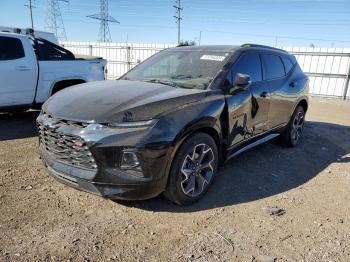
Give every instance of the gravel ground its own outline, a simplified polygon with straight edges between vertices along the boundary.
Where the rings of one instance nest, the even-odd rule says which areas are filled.
[[[218,174],[211,189],[202,201],[192,206],[178,207],[161,197],[146,201],[132,202],[114,202],[67,187],[57,182],[47,174],[38,157],[35,123],[37,112],[31,112],[0,116],[0,261],[193,261],[350,261],[350,102],[324,101],[312,99],[308,114],[303,143],[297,148],[286,149],[273,142],[243,154],[229,162]]]

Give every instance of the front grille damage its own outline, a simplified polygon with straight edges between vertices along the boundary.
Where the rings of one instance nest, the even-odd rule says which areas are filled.
[[[50,114],[44,112],[43,115],[44,116],[49,120],[54,120],[56,124],[65,126],[74,127],[83,128],[88,126],[88,123],[74,121],[62,119],[56,119]]]
[[[82,127],[86,124],[63,120],[56,120],[54,128],[47,126],[43,123],[38,123],[39,138],[39,142],[42,147],[52,156],[58,161],[67,164],[81,168],[90,169],[97,169],[96,163],[93,157],[84,140],[78,136],[65,134],[61,132],[57,131],[58,127]],[[48,119],[53,120],[52,116],[45,114],[45,118]]]

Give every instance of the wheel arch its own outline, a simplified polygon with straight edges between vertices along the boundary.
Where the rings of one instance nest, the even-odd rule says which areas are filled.
[[[306,113],[308,109],[309,106],[308,99],[307,97],[303,97],[299,99],[297,103],[296,102],[291,112],[290,113],[290,117],[292,116],[295,110],[298,106],[302,106],[305,112]]]
[[[166,181],[168,181],[170,171],[172,167],[174,158],[179,149],[188,138],[193,135],[197,133],[204,133],[212,137],[215,142],[217,146],[218,152],[219,164],[223,162],[223,156],[224,158],[223,149],[223,141],[221,129],[220,120],[214,118],[214,117],[206,118],[202,119],[193,124],[186,127],[178,133],[177,137],[174,139],[173,148],[166,169],[166,177],[167,175]]]
[[[50,96],[51,94],[51,96],[59,91],[64,89],[70,86],[71,86],[75,85],[80,84],[88,82],[84,79],[82,78],[71,78],[67,79],[61,79],[54,82],[51,88]]]
[[[186,127],[182,130],[180,131],[175,140],[174,147],[174,149],[172,153],[172,157],[174,157],[175,156],[177,151],[181,146],[185,140],[196,133],[204,133],[212,137],[216,144],[218,150],[219,156],[219,158],[221,154],[222,140],[222,136],[220,120],[217,119],[213,117],[206,117],[193,124]]]
[[[305,112],[307,112],[308,108],[308,101],[304,98],[302,99],[298,102],[297,106],[302,106]]]

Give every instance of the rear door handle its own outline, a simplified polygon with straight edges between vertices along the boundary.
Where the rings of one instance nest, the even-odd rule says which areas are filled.
[[[32,70],[32,69],[26,66],[17,66],[15,69],[18,71],[27,71]]]
[[[265,98],[266,98],[268,93],[265,91],[261,93],[260,96],[260,97]]]
[[[297,84],[297,82],[293,81],[288,85],[291,87],[295,87]]]

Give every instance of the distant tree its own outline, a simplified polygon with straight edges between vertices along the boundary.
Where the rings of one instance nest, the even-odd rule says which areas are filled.
[[[192,40],[181,40],[179,44],[179,46],[192,46],[196,45],[196,42]]]

